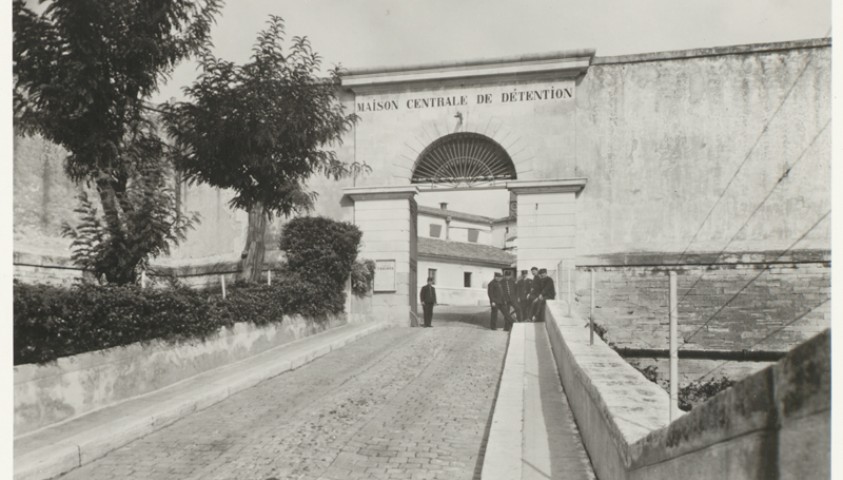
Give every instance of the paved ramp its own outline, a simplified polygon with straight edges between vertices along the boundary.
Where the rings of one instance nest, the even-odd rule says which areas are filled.
[[[329,353],[301,367],[269,379],[116,450],[63,476],[61,480],[355,480],[470,480],[479,477],[484,442],[507,345],[507,333],[480,328],[473,320],[483,309],[451,312],[437,309],[432,328],[395,328],[379,331]]]

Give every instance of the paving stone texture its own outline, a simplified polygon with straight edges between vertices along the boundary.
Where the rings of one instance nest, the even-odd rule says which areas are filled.
[[[478,479],[487,431],[507,341],[506,332],[489,330],[486,309],[440,309],[434,320],[434,328],[395,328],[377,332],[323,357],[299,369],[277,376],[159,431],[142,438],[63,476],[62,480],[91,479],[242,479],[246,480],[321,479]]]

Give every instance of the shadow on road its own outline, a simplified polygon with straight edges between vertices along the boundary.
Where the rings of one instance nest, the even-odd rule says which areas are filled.
[[[432,323],[433,327],[451,327],[474,328],[489,328],[490,307],[484,306],[461,306],[439,305],[434,308],[434,313]],[[417,312],[420,320],[422,316],[421,307]],[[502,325],[502,320],[499,319],[499,329]]]

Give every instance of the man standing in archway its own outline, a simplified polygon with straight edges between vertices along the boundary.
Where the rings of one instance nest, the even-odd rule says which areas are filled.
[[[528,270],[521,270],[521,276],[516,282],[516,310],[519,322],[523,322],[527,321],[530,313],[530,306],[529,297],[532,285],[532,281],[528,276]]]
[[[516,286],[510,270],[506,270],[504,273],[504,278],[500,281],[503,299],[503,304],[502,306],[505,318],[505,322],[504,331],[510,331],[513,325],[512,310],[517,304],[517,299]]]
[[[420,299],[423,309],[423,320],[424,322],[423,327],[432,327],[433,307],[437,304],[436,293],[433,283],[433,278],[431,277],[427,279],[427,285],[423,286],[420,292]]]
[[[549,300],[555,299],[555,286],[552,278],[548,277],[546,269],[543,268],[539,270],[539,279],[538,277],[539,288],[533,290],[538,292],[532,306],[531,317],[535,317],[536,321],[543,322],[544,318],[546,301]],[[534,285],[537,283],[534,279]]]
[[[512,324],[512,321],[508,311],[508,307],[501,284],[501,278],[502,276],[500,272],[495,272],[493,280],[490,281],[488,285],[487,290],[491,307],[490,326],[492,330],[497,330],[497,314],[499,310],[504,315],[505,327]]]

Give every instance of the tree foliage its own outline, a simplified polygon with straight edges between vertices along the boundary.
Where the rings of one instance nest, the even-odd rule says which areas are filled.
[[[176,194],[167,182],[172,171],[163,164],[144,168],[133,174],[133,181],[129,183],[125,194],[128,202],[134,207],[122,216],[123,229],[113,230],[103,222],[97,208],[84,190],[79,195],[79,205],[74,211],[79,214],[79,222],[75,227],[65,222],[62,228],[63,235],[71,238],[72,258],[76,264],[111,283],[122,284],[134,283],[137,269],[149,270],[149,259],[162,254],[170,254],[170,244],[177,244],[185,239],[185,232],[198,221],[198,214],[179,214],[175,206]]]
[[[355,114],[346,114],[336,95],[339,78],[337,69],[332,70],[328,79],[318,77],[321,60],[306,37],[293,37],[288,50],[284,50],[284,23],[280,17],[271,16],[267,28],[260,32],[249,62],[241,65],[217,58],[206,50],[200,57],[201,74],[195,83],[184,90],[190,101],[174,103],[165,107],[168,131],[180,149],[177,166],[188,179],[235,191],[231,205],[248,211],[259,205],[268,213],[285,214],[310,209],[315,194],[307,191],[304,182],[315,173],[322,173],[337,179],[354,173],[361,166],[340,161],[331,146],[340,144],[342,135],[351,128],[356,119]]]
[[[249,211],[249,228],[243,258],[242,278],[247,281],[257,281],[265,252],[264,240],[267,222],[275,215],[310,211],[317,193],[307,190],[306,181],[316,173],[336,179],[368,171],[368,166],[354,162],[347,163],[340,160],[333,148],[341,143],[342,135],[350,129],[358,117],[346,113],[337,96],[339,81],[338,69],[333,69],[328,78],[319,78],[321,60],[306,37],[293,37],[285,50],[284,20],[271,15],[266,29],[259,33],[249,61],[241,65],[219,59],[206,50],[200,57],[201,74],[195,83],[184,90],[189,100],[164,106],[169,135],[176,140],[178,154],[176,164],[187,180],[234,191],[231,206]]]
[[[136,211],[137,187],[147,184],[147,172],[162,167],[164,148],[153,121],[145,110],[145,102],[178,62],[194,52],[207,41],[210,26],[221,5],[221,0],[61,0],[41,1],[43,12],[37,13],[22,0],[13,0],[14,109],[16,126],[25,133],[36,132],[69,151],[64,168],[72,180],[97,188],[103,212],[103,234],[114,237],[100,241],[101,246],[120,246],[139,238],[129,230],[141,213]],[[136,266],[122,256],[122,249],[103,256],[122,260],[121,265],[131,270],[111,276],[108,281],[122,282],[134,280]],[[147,234],[160,237],[145,241],[152,246],[179,238],[178,224],[170,223],[171,230],[151,229]],[[168,210],[167,195],[142,197],[163,200],[162,207]],[[154,255],[157,246],[146,253]],[[138,245],[125,247],[134,250]]]

